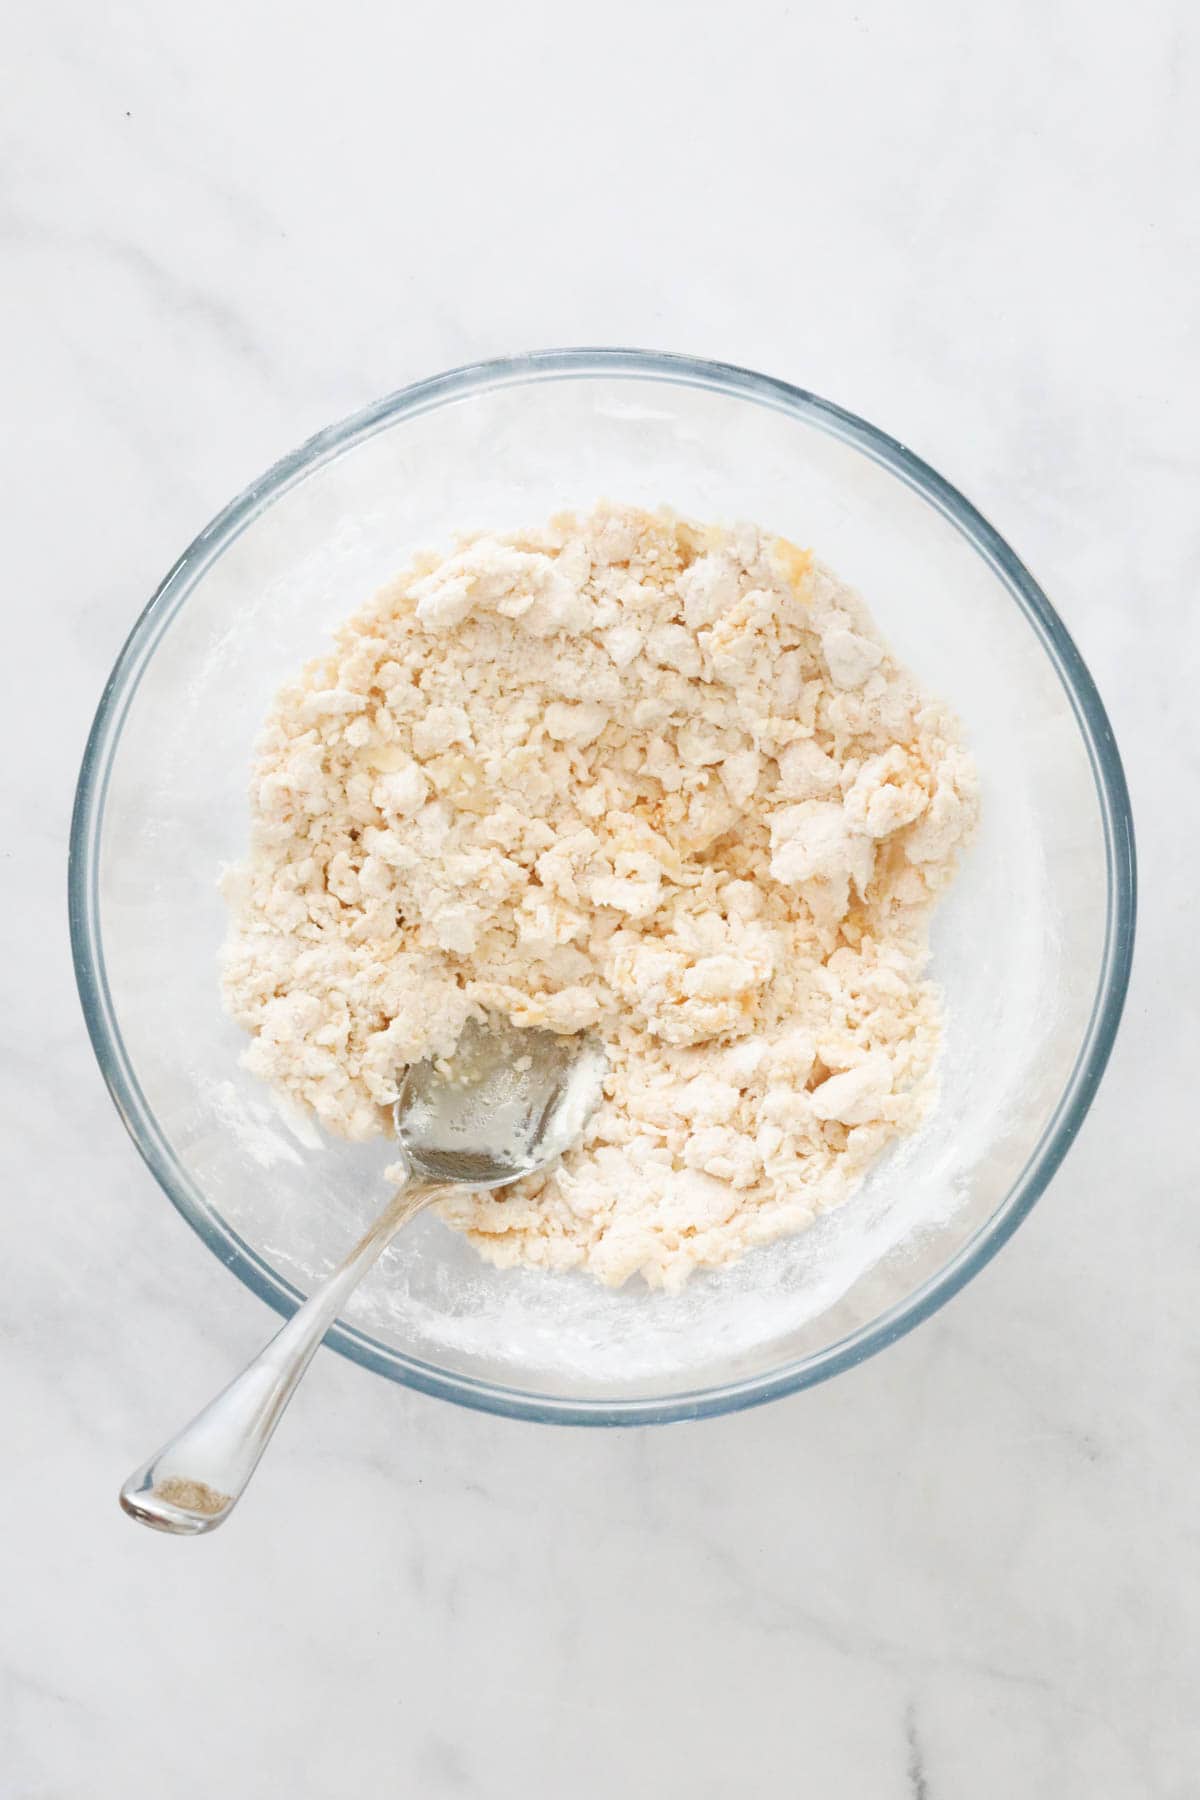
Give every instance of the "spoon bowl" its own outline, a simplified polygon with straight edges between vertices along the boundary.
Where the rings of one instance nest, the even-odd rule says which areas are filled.
[[[415,1179],[489,1189],[507,1184],[550,1164],[576,1141],[599,1101],[605,1065],[604,1051],[594,1038],[556,1034],[547,1030],[517,1028],[504,1022],[468,1021],[451,1060],[427,1059],[409,1070],[394,1108],[395,1129],[405,1161]]]

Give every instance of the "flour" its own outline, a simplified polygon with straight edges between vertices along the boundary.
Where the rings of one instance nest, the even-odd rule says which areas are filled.
[[[358,1140],[384,1131],[405,1067],[429,1053],[450,1054],[467,1018],[492,1011],[524,1026],[598,1033],[610,1058],[603,1105],[559,1168],[494,1195],[461,1194],[440,1209],[495,1264],[585,1269],[614,1285],[639,1272],[651,1285],[678,1288],[694,1268],[721,1266],[842,1202],[887,1144],[915,1127],[931,1104],[940,1027],[936,992],[924,977],[930,911],[976,818],[976,774],[953,722],[886,653],[859,599],[802,550],[747,525],[724,532],[660,514],[601,509],[585,520],[562,516],[543,530],[469,539],[448,559],[425,558],[343,626],[333,650],[281,693],[258,750],[250,861],[225,879],[234,919],[223,972],[228,1007],[253,1035],[246,1066],[309,1108],[329,1130]]]

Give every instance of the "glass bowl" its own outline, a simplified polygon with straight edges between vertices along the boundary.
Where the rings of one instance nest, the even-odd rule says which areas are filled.
[[[463,1239],[429,1216],[403,1233],[328,1339],[340,1352],[411,1387],[495,1412],[568,1423],[640,1423],[717,1413],[788,1393],[852,1365],[927,1317],[990,1258],[1040,1196],[1081,1125],[1110,1051],[1126,988],[1134,932],[1135,868],[1129,801],[1117,751],[1096,689],[1064,628],[1022,563],[962,496],[894,439],[810,393],[737,368],[660,354],[599,350],[542,353],[466,368],[408,388],[315,437],[236,499],[185,551],[135,625],[105,690],[85,753],[72,828],[69,913],[82,1003],[102,1072],[136,1145],[170,1198],[208,1247],[281,1314],[332,1267],[385,1198],[386,1142],[356,1147],[322,1139],[239,1068],[243,1037],[221,1010],[216,962],[226,923],[217,872],[245,852],[251,746],[276,688],[418,547],[448,546],[459,529],[521,526],[602,497],[724,521],[748,518],[814,549],[863,594],[896,654],[961,715],[982,776],[982,829],[933,927],[933,967],[948,1007],[939,1104],[924,1130],[887,1155],[855,1197],[800,1236],[759,1249],[733,1268],[696,1277],[680,1296],[602,1288],[586,1277],[490,1269]]]

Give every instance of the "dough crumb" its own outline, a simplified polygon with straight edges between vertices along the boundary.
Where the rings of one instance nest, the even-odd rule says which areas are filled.
[[[429,557],[367,604],[278,699],[257,749],[249,862],[226,878],[232,922],[222,975],[227,1007],[252,1036],[244,1063],[348,1139],[383,1134],[406,1066],[431,1054],[450,1056],[466,1019],[493,1011],[522,1026],[599,1033],[608,1052],[604,1103],[558,1168],[495,1194],[461,1193],[439,1208],[495,1265],[584,1270],[612,1285],[639,1274],[652,1286],[677,1290],[694,1269],[719,1267],[842,1202],[888,1143],[918,1125],[932,1101],[940,1025],[937,993],[925,976],[930,914],[976,821],[977,777],[956,723],[888,653],[859,598],[806,551],[747,524],[728,531],[657,513],[607,507],[536,530],[470,538],[441,563]]]

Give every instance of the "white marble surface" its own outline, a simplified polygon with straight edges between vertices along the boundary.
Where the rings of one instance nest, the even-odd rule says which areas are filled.
[[[5,1199],[0,1374],[6,1475],[0,1499],[0,1792],[6,1800],[214,1796],[608,1797],[862,1796],[864,1800],[1184,1800],[1200,1793],[1196,1097],[1196,682],[1199,32],[1189,5],[814,5],[400,6],[357,0],[322,9],[218,0],[204,8],[48,0],[9,14],[3,72],[4,652]],[[1126,755],[1140,830],[1144,907],[1134,991],[1103,1094],[1054,1186],[1000,1259],[929,1325],[848,1377],[751,1415],[667,1430],[593,1434],[504,1423],[411,1395],[327,1354],[318,1361],[245,1508],[225,1532],[197,1544],[153,1538],[118,1515],[114,1489],[129,1465],[257,1344],[272,1318],[205,1253],[139,1164],[93,1069],[70,976],[63,904],[65,840],[76,761],[105,675],[134,613],[180,547],[232,492],[317,426],[408,380],[491,352],[576,341],[688,349],[763,368],[827,393],[907,439],[968,492],[1039,572],[1091,662]]]

